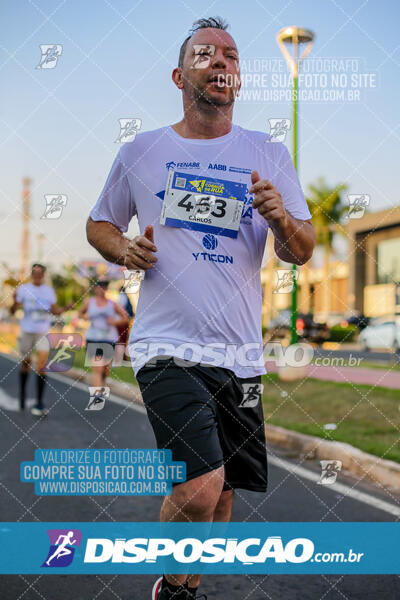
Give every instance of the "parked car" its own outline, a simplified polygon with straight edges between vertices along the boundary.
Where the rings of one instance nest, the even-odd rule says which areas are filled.
[[[325,322],[316,322],[313,317],[312,313],[299,313],[296,324],[296,328],[299,339],[308,341],[313,343],[320,344],[328,340],[330,334],[328,326]]]
[[[359,313],[360,314],[354,314],[345,318],[345,321],[346,319],[348,325],[356,325],[357,327],[360,331],[362,330],[369,325],[370,319],[370,318],[364,315]]]
[[[297,314],[296,329],[299,339],[300,340],[306,340],[314,343],[321,344],[329,338],[329,330],[326,323],[320,323],[315,321],[312,313],[300,313]],[[271,320],[268,327],[268,332],[272,338],[284,338],[289,336],[291,325],[291,311],[286,309],[279,312],[277,317]]]
[[[368,326],[363,329],[359,334],[358,341],[364,351],[367,351],[373,348],[381,348],[390,349],[397,353],[400,353],[400,319],[393,317],[385,318],[373,319]]]

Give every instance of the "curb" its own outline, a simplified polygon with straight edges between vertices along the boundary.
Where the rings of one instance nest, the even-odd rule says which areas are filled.
[[[309,459],[328,460],[341,460],[343,469],[358,477],[396,489],[400,489],[400,464],[390,460],[383,459],[360,450],[347,443],[336,441],[328,441],[321,438],[293,431],[278,426],[266,425],[266,436],[269,443],[295,451]]]
[[[131,400],[133,403],[143,405],[143,402],[140,391],[138,386],[130,383],[116,381],[111,378],[107,378],[105,385],[110,388],[110,392],[114,394],[122,397],[127,400]],[[60,374],[79,381],[90,386],[92,385],[90,379],[90,373],[86,373],[84,370],[73,367],[66,371]]]
[[[278,426],[265,424],[267,443],[285,448],[296,452],[308,459],[323,460],[341,460],[343,469],[360,478],[389,487],[396,490],[400,490],[400,464],[390,460],[380,458],[360,450],[347,443],[336,441],[328,441],[318,437],[304,434]],[[111,392],[135,403],[143,405],[139,387],[133,384],[115,381],[109,378],[106,383]],[[89,375],[80,369],[74,368],[62,374],[89,384]]]

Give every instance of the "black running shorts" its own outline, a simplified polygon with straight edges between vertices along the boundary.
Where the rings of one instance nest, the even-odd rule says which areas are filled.
[[[198,365],[179,359],[177,365],[172,357],[159,357],[155,365],[150,361],[140,369],[136,376],[159,449],[171,449],[173,461],[186,461],[187,481],[225,465],[225,480],[224,489],[240,488],[264,493],[267,488],[267,461],[260,375],[245,379],[239,378],[229,369],[203,365]]]

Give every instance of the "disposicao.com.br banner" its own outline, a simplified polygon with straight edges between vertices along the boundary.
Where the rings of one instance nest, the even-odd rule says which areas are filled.
[[[0,573],[5,574],[146,574],[168,571],[176,573],[243,574],[394,574],[399,572],[400,562],[398,547],[400,536],[400,523],[315,523],[276,523],[268,522],[229,523],[156,523],[116,522],[112,523],[74,522],[56,522],[31,523],[3,522],[0,529],[0,545],[1,549]]]

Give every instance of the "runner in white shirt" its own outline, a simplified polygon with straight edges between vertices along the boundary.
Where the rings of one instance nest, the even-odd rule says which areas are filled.
[[[44,408],[43,395],[46,379],[46,375],[44,371],[49,351],[49,343],[46,336],[50,328],[52,314],[57,315],[71,308],[73,304],[61,308],[57,306],[55,293],[53,288],[44,283],[46,267],[38,263],[34,263],[31,270],[31,282],[19,285],[15,292],[13,304],[10,309],[11,315],[21,306],[24,312],[21,322],[21,330],[18,339],[18,346],[21,356],[19,405],[22,412],[25,407],[25,397],[26,385],[31,366],[33,350],[36,350],[37,356],[36,372],[37,386],[37,403],[30,411],[36,416],[45,416],[49,412]]]
[[[300,183],[285,145],[272,141],[265,133],[247,130],[231,123],[234,101],[240,86],[239,57],[235,43],[221,19],[202,19],[196,23],[181,49],[178,67],[173,72],[173,82],[182,93],[184,117],[179,123],[137,135],[134,142],[121,146],[103,190],[86,223],[88,239],[104,258],[133,270],[145,270],[129,346],[132,364],[159,448],[171,448],[174,460],[186,461],[187,482],[174,486],[172,495],[165,498],[161,512],[162,521],[229,521],[234,488],[265,491],[268,482],[261,391],[261,375],[266,372],[262,357],[260,269],[269,227],[274,233],[276,254],[284,261],[301,265],[310,259],[315,243],[315,234]],[[201,576],[165,575],[154,584],[152,600],[183,600],[195,598]],[[130,241],[123,235],[135,213],[142,233]]]

